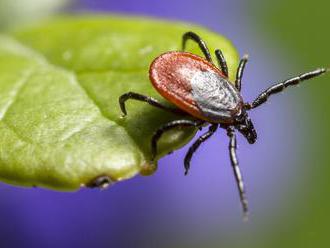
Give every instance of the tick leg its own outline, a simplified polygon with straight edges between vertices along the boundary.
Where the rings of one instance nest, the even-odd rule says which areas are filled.
[[[127,115],[126,107],[125,104],[127,100],[132,99],[145,102],[155,107],[171,112],[177,114],[184,114],[186,113],[180,110],[180,109],[168,107],[163,105],[160,103],[155,99],[151,97],[142,95],[138,93],[130,92],[124,94],[119,97],[119,102],[120,108],[123,114],[123,117]]]
[[[221,69],[221,70],[228,79],[228,68],[227,63],[223,54],[221,51],[222,50],[217,49],[215,52],[219,65],[219,66]]]
[[[190,168],[190,162],[192,157],[195,152],[204,141],[205,141],[215,133],[218,127],[218,124],[214,124],[209,127],[209,130],[198,138],[189,149],[184,159],[185,175],[187,175]]]
[[[162,135],[166,132],[172,129],[179,127],[199,127],[203,125],[203,123],[202,121],[182,120],[176,120],[171,122],[170,122],[160,127],[154,134],[151,140],[151,154],[152,152],[151,162],[153,162],[157,154],[157,148],[158,142]]]
[[[235,86],[238,91],[241,91],[241,83],[243,75],[244,70],[247,62],[248,62],[248,55],[244,55],[239,64],[239,66],[237,70],[236,77]]]
[[[257,107],[267,101],[267,100],[269,96],[280,92],[284,90],[286,87],[296,85],[305,80],[308,80],[315,77],[319,76],[330,70],[324,68],[320,68],[310,72],[305,73],[300,75],[286,80],[282,82],[276,84],[270,87],[264,91],[251,103],[245,104],[246,109],[252,109]]]
[[[190,39],[196,42],[199,46],[204,55],[209,62],[212,62],[212,59],[208,48],[205,42],[195,33],[190,31],[191,32],[186,32],[182,37],[182,50],[185,51],[186,46],[186,42]]]
[[[245,193],[245,189],[242,176],[240,170],[238,160],[236,154],[237,147],[235,131],[233,126],[227,128],[227,134],[230,140],[229,145],[229,150],[231,162],[235,178],[239,192],[240,199],[243,210],[244,219],[246,219],[248,215],[248,204],[247,199]]]

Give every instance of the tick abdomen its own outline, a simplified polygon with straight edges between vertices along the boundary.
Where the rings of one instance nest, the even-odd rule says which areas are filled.
[[[242,99],[239,93],[218,68],[216,68],[213,64],[198,56],[187,52],[168,52],[157,57],[153,62],[150,68],[150,80],[159,93],[166,99],[174,104],[181,109],[200,119],[215,123],[231,123],[236,115],[240,115],[242,104]]]

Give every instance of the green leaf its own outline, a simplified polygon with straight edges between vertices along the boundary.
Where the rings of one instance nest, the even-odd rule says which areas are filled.
[[[139,173],[146,174],[150,168],[150,140],[153,133],[160,125],[180,117],[154,108],[144,103],[130,101],[127,106],[128,116],[122,120],[118,102],[119,95],[129,91],[133,91],[158,98],[165,104],[169,104],[158,95],[151,85],[148,78],[148,66],[154,58],[165,51],[180,49],[181,37],[184,32],[192,30],[198,33],[205,39],[212,51],[216,48],[222,49],[228,61],[231,78],[234,74],[238,61],[237,53],[229,41],[223,37],[199,27],[186,24],[157,21],[150,19],[96,16],[85,16],[81,17],[62,17],[30,27],[15,31],[7,35],[0,35],[0,180],[17,185],[46,187],[58,190],[75,190],[82,186],[90,185],[98,176],[108,176],[113,182],[129,178]],[[160,139],[159,158],[169,152],[182,146],[192,138],[196,130],[192,129],[183,130],[178,129]],[[189,50],[199,53],[196,45],[190,42]]]

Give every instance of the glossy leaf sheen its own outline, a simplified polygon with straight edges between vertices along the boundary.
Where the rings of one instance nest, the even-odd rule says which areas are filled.
[[[128,116],[121,120],[117,97],[130,90],[155,97],[167,104],[153,89],[148,78],[148,66],[154,58],[165,51],[180,49],[181,35],[188,30],[192,30],[200,34],[207,42],[212,50],[216,48],[222,49],[228,61],[231,76],[234,75],[238,60],[236,51],[227,39],[199,27],[178,23],[163,22],[150,19],[96,16],[64,17],[51,20],[4,35],[0,36],[0,179],[8,183],[27,186],[38,186],[61,190],[73,190],[90,183],[99,176],[106,175],[115,181],[129,178],[148,168],[150,156],[150,139],[154,131],[162,124],[181,117],[151,107],[146,104],[132,101],[127,104]],[[195,133],[194,129],[182,130],[178,129],[167,135],[161,140],[160,157],[188,142]],[[197,47],[191,42],[189,46],[190,50],[198,53]]]

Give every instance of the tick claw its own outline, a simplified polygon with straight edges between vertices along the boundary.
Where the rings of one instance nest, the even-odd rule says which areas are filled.
[[[249,218],[249,213],[248,212],[244,212],[243,215],[243,222],[248,222]]]

